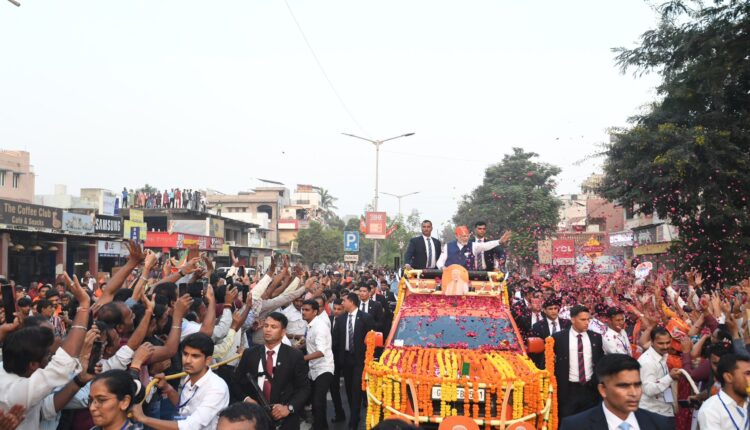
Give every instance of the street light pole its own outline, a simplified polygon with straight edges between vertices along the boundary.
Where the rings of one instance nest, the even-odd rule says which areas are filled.
[[[414,195],[419,193],[419,191],[415,192],[413,192],[405,194],[399,195],[383,192],[382,193],[382,194],[392,196],[398,199],[398,213],[400,217],[402,215],[401,206],[401,199],[408,196]]]
[[[373,202],[374,211],[378,211],[379,183],[379,150],[381,145],[386,142],[404,137],[414,136],[415,132],[411,132],[382,140],[374,140],[348,133],[342,133],[343,135],[363,140],[372,143],[375,147],[376,152],[375,169],[375,194]],[[378,247],[378,241],[374,239],[373,262],[377,265]]]

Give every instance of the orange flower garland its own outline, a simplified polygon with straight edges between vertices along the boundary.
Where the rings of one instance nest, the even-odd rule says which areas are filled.
[[[484,412],[488,420],[515,419],[541,412],[549,398],[547,390],[553,383],[547,370],[538,370],[526,356],[498,351],[485,352],[472,350],[450,349],[427,349],[416,347],[388,347],[378,361],[368,360],[365,386],[374,397],[383,402],[381,407],[370,399],[366,424],[370,428],[385,417],[393,415],[389,409],[405,412],[408,408],[407,378],[418,392],[417,407],[420,415],[434,421],[438,418],[462,414],[477,417],[481,406],[479,390],[484,389]],[[500,410],[493,416],[492,407],[496,402],[502,404],[505,394],[505,387],[510,383],[513,388],[508,411]],[[440,387],[439,409],[433,411],[432,390],[434,386]],[[462,374],[463,363],[468,363],[468,374]],[[459,386],[462,395],[459,399]]]

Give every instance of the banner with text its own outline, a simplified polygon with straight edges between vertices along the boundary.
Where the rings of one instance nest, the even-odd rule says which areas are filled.
[[[62,210],[57,208],[5,200],[0,200],[0,224],[2,224],[58,230],[62,229]]]
[[[552,261],[553,265],[575,265],[575,241],[571,239],[565,239],[563,240],[553,240],[552,245]]]
[[[366,218],[365,222],[366,226],[366,230],[365,237],[369,239],[386,239],[387,223],[387,219],[386,212],[366,212]]]

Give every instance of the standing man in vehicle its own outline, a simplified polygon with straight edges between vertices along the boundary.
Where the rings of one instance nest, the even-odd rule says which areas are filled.
[[[441,254],[441,244],[439,240],[431,237],[433,227],[431,220],[424,220],[421,225],[422,235],[411,239],[408,246],[404,257],[405,269],[434,269]]]
[[[510,232],[505,232],[501,238],[500,242],[501,246],[480,253],[475,260],[475,270],[486,271],[494,271],[503,267],[505,263],[506,254],[503,246],[506,245],[510,237]],[[474,225],[474,236],[470,239],[470,243],[475,242],[481,243],[487,241],[486,235],[487,229],[486,221],[477,221]]]

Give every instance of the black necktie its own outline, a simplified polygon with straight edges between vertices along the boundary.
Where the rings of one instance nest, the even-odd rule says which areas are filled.
[[[430,268],[431,266],[432,254],[431,249],[432,251],[432,246],[431,239],[427,237],[427,244],[426,242],[427,248],[427,255],[426,268]]]

